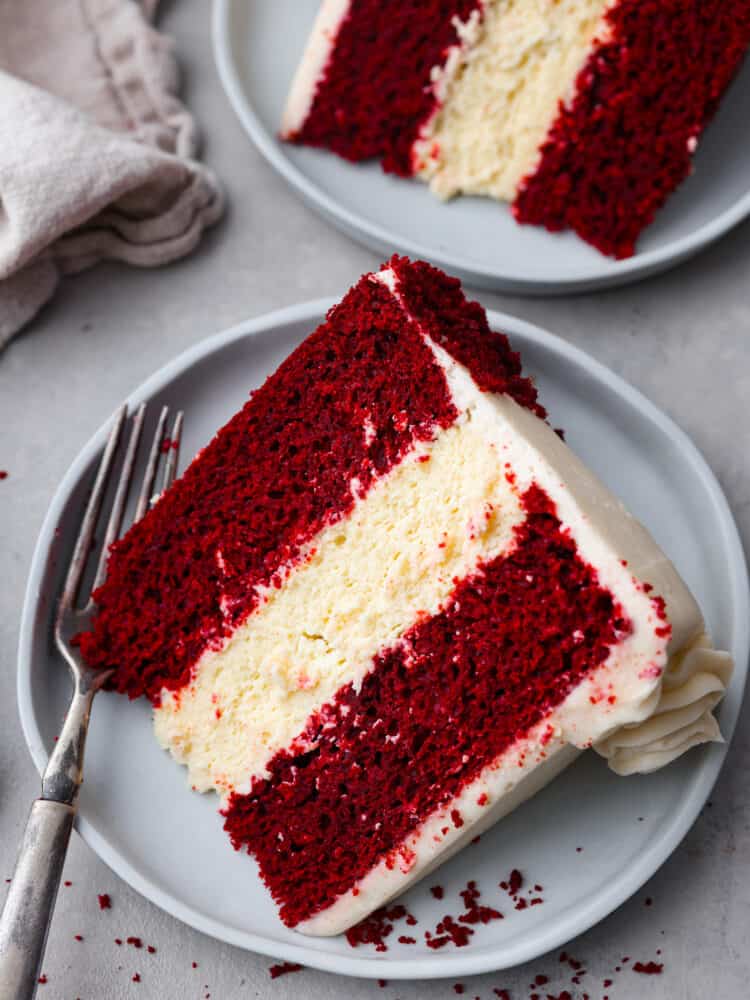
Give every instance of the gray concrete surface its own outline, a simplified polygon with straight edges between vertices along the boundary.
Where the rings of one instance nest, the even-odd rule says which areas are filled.
[[[81,445],[130,389],[187,345],[248,316],[324,294],[337,295],[378,259],[330,228],[302,205],[252,149],[222,94],[211,57],[208,3],[185,0],[167,6],[165,22],[177,37],[186,79],[185,92],[205,131],[205,156],[225,180],[230,199],[229,215],[191,258],[157,273],[107,265],[68,281],[55,301],[0,358],[0,467],[10,473],[0,484],[0,876],[10,875],[25,813],[39,786],[16,719],[14,670],[22,595],[35,538],[53,491]],[[750,225],[746,224],[687,265],[645,284],[594,296],[538,301],[481,294],[484,304],[510,311],[562,334],[626,377],[673,416],[701,448],[727,491],[746,545],[750,542],[750,300]],[[528,998],[535,975],[548,975],[540,997],[570,989],[574,997],[644,998],[739,1000],[750,995],[750,740],[747,707],[711,803],[686,839],[656,877],[636,897],[568,948],[590,971],[577,988],[554,954],[511,972],[464,980],[466,997],[492,998],[494,987],[510,989],[513,999]],[[90,1000],[117,998],[301,998],[436,998],[456,997],[452,982],[374,984],[307,971],[270,981],[269,960],[225,946],[185,927],[138,896],[114,876],[76,836],[51,932],[39,997]],[[602,985],[622,956],[651,959],[661,948],[664,974],[650,977],[622,971],[607,990]],[[155,955],[115,945],[113,939],[135,934],[158,947]],[[110,892],[114,909],[101,915],[95,894]]]

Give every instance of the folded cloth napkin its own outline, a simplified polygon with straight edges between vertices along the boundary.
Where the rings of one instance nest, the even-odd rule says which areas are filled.
[[[197,243],[205,227],[216,221],[222,212],[222,191],[213,173],[195,159],[198,138],[192,117],[177,98],[177,73],[171,41],[149,24],[159,0],[0,0],[0,349],[53,294],[61,275],[85,269],[105,257],[153,267],[187,254]]]

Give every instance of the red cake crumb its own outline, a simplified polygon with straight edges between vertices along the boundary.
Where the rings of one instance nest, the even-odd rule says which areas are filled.
[[[661,974],[663,970],[663,963],[659,963],[651,961],[645,963],[638,961],[633,964],[632,969],[634,972],[643,974],[652,975]]]
[[[48,982],[48,978],[45,974],[41,974],[38,978],[38,983],[42,985],[47,983]]]
[[[409,945],[416,944],[416,939],[412,937],[404,935],[400,935],[397,941],[402,944]]]
[[[137,949],[141,949],[143,946],[142,940],[138,937],[132,936],[126,939],[127,943],[131,945]]]
[[[198,963],[194,961],[192,961],[191,966],[193,969],[197,969],[198,967]]]
[[[73,883],[69,880],[67,880],[63,882],[63,885],[66,887],[71,887]]]
[[[383,907],[376,910],[367,917],[346,931],[346,937],[350,947],[356,947],[362,944],[373,944],[377,952],[384,952],[388,950],[385,940],[393,931],[395,922],[406,918],[408,924],[410,915],[402,903],[389,907]],[[413,917],[411,921],[416,922]]]
[[[457,947],[465,947],[475,932],[470,928],[458,923],[451,915],[446,915],[436,926],[434,934],[430,932],[425,932],[425,941],[428,947],[434,950],[440,949],[451,943]]]
[[[84,939],[82,935],[80,934],[76,934],[74,935],[74,939],[78,942],[82,942]]]
[[[567,954],[568,953],[564,951],[560,953],[559,959],[560,963],[568,964],[571,969],[580,975],[585,975],[586,971],[583,967],[583,962]]]
[[[453,987],[455,993],[460,995],[465,992],[465,988],[464,984],[456,983]]]
[[[445,915],[438,923],[433,931],[427,931],[424,936],[427,946],[434,950],[440,949],[449,944],[459,947],[466,946],[474,932],[471,926],[466,925],[486,924],[494,920],[503,919],[503,914],[491,907],[479,904],[480,893],[475,882],[471,880],[460,894],[466,910],[456,918],[450,915]]]
[[[470,881],[460,894],[466,911],[458,916],[459,922],[467,924],[488,923],[493,920],[503,919],[502,914],[493,908],[479,904],[480,892],[475,881]]]
[[[151,945],[147,945],[147,950],[149,954],[155,954],[157,949],[153,946]]]
[[[388,981],[383,979],[379,979],[378,978],[377,983],[380,988],[384,988],[388,985]]]
[[[116,945],[121,946],[123,943],[122,939],[118,938],[115,938],[114,941]]]
[[[489,563],[476,576],[460,582],[444,611],[410,628],[398,645],[380,652],[357,693],[350,684],[312,718],[298,743],[277,753],[268,764],[269,779],[255,779],[250,794],[232,796],[225,811],[225,827],[237,849],[246,845],[258,860],[263,877],[279,905],[282,919],[292,926],[330,904],[406,838],[424,818],[452,798],[485,767],[564,698],[588,671],[605,660],[610,646],[631,627],[609,593],[598,586],[595,573],[579,559],[572,539],[562,531],[551,500],[535,485],[522,498],[529,516],[516,530],[516,545],[512,552]],[[399,737],[387,743],[362,728],[359,719],[381,719],[383,732]],[[573,641],[574,624],[585,632],[583,641]],[[529,573],[541,564],[549,568],[548,574]]]
[[[276,979],[284,975],[297,972],[302,970],[303,966],[299,964],[290,962],[285,962],[273,965],[269,968],[269,972],[271,979]]]
[[[9,473],[5,470],[0,470],[0,481],[4,480],[4,479],[8,478]]]
[[[136,972],[132,977],[132,981],[136,983],[140,983],[141,979],[140,974]]]
[[[508,882],[508,890],[511,895],[517,895],[523,886],[523,877],[520,871],[516,869],[513,869],[510,874]]]
[[[376,0],[354,0],[338,31],[331,57],[318,84],[307,118],[297,133],[289,137],[309,145],[328,148],[351,162],[381,156],[384,170],[406,176],[413,172],[412,144],[420,128],[436,110],[437,102],[428,78],[431,68],[443,62],[446,50],[459,41],[452,17],[465,21],[480,4],[479,0],[404,0],[397,9]]]
[[[437,885],[430,888],[430,891],[434,898],[439,900],[444,898],[444,890],[442,886]]]
[[[540,161],[520,187],[513,209],[518,221],[543,225],[554,231],[569,227],[604,253],[623,259],[635,253],[635,240],[675,188],[690,174],[694,142],[713,116],[722,95],[738,69],[750,41],[750,0],[728,4],[723,0],[621,0],[607,11],[607,40],[598,45],[579,74],[574,98],[561,107],[541,149]]]
[[[495,988],[493,991],[500,1000],[511,1000],[511,994],[507,989]]]
[[[101,910],[111,909],[111,899],[109,894],[104,893],[97,896],[99,906]]]

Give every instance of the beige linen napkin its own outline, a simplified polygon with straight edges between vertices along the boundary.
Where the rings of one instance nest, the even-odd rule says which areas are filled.
[[[61,275],[84,269],[107,257],[142,266],[155,266],[185,255],[196,245],[204,228],[219,219],[223,201],[220,187],[212,172],[196,160],[197,136],[193,119],[177,97],[177,74],[171,41],[148,24],[158,0],[0,0],[0,349],[53,294]]]

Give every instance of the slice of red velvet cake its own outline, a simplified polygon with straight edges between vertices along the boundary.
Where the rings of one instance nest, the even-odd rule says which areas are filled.
[[[555,776],[583,748],[594,745],[620,774],[658,768],[697,743],[721,738],[711,711],[725,688],[732,662],[710,646],[698,607],[662,551],[553,431],[505,336],[490,330],[482,307],[465,299],[458,282],[426,264],[395,258],[377,274],[366,275],[202,452],[148,515],[114,546],[93,630],[80,638],[90,664],[115,668],[114,689],[152,700],[157,737],[187,769],[191,786],[220,793],[226,829],[234,845],[252,853],[286,923],[314,935],[341,932],[436,866]]]
[[[604,253],[622,258],[633,254],[637,237],[671,193],[688,176],[698,140],[739,66],[750,41],[750,0],[409,0],[323,0],[315,27],[291,89],[282,124],[283,138],[329,149],[352,161],[379,157],[386,171],[423,178],[442,199],[461,193],[484,195],[511,202],[516,219],[556,230],[571,228]]]

